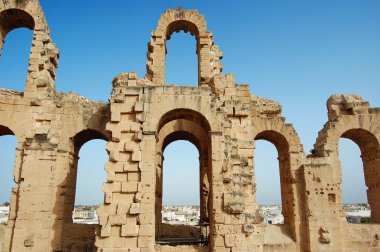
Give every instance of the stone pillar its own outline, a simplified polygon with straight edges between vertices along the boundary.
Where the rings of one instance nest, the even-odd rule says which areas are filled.
[[[53,211],[56,216],[55,226],[51,233],[54,241],[54,246],[56,249],[61,248],[63,249],[68,244],[65,244],[65,225],[72,223],[72,212],[74,209],[76,186],[77,172],[78,156],[70,151],[65,152],[61,151],[57,156],[57,169],[60,171],[56,173],[55,179],[57,187],[57,190],[55,198],[55,203]]]
[[[160,236],[161,234],[162,214],[161,212],[163,207],[163,201],[162,203],[163,197],[163,167],[164,157],[161,151],[157,149],[156,158],[156,180],[155,178],[156,183],[156,187],[155,198],[156,196],[155,203],[155,228],[156,236]]]
[[[148,60],[146,65],[147,71],[146,78],[156,84],[160,85],[164,84],[165,80],[165,68],[166,46],[165,35],[158,31],[153,31],[151,37],[148,47]]]
[[[225,251],[224,238],[223,228],[217,228],[224,225],[224,220],[225,214],[223,211],[223,192],[224,190],[222,181],[223,153],[222,139],[223,139],[221,132],[210,132],[210,141],[209,162],[212,176],[210,182],[211,183],[210,187],[209,208],[213,212],[209,212],[209,220],[210,224],[209,228],[210,238],[210,251]]]
[[[303,230],[308,230],[308,251],[343,251],[345,232],[348,224],[342,206],[341,189],[340,191],[341,177],[339,159],[336,156],[328,161],[326,158],[311,158],[307,159],[304,169],[306,196],[307,228]]]
[[[111,101],[111,118],[106,128],[111,134],[111,141],[106,145],[110,158],[105,168],[108,174],[107,181],[103,186],[105,197],[104,204],[99,207],[98,212],[101,229],[96,238],[96,247],[102,251],[113,249],[147,250],[152,251],[154,246],[155,205],[156,161],[155,155],[156,147],[155,131],[150,129],[143,129],[142,124],[144,120],[146,111],[149,106],[144,106],[140,96],[143,92],[142,88],[123,86],[122,92],[116,92]],[[136,86],[134,74],[129,74],[129,84]]]
[[[56,216],[53,208],[56,195],[55,175],[57,154],[54,148],[43,135],[36,135],[35,138],[30,140],[24,150],[21,170],[19,189],[18,204],[11,246],[11,251],[52,251],[54,247],[51,235],[51,230],[53,230]]]
[[[142,198],[138,200],[140,200],[141,208],[140,213],[138,217],[138,223],[140,230],[138,240],[138,248],[143,249],[147,249],[152,252],[155,244],[155,232],[154,234],[156,220],[157,216],[155,213],[155,196],[156,180],[155,169],[154,169],[156,161],[155,158],[155,142],[156,144],[155,132],[143,132],[143,139],[140,145],[140,149],[144,152],[143,157],[140,163],[139,167],[141,171],[141,182],[139,186],[138,198]]]
[[[208,221],[208,202],[210,187],[209,189],[208,172],[209,167],[208,164],[208,157],[205,156],[203,152],[202,152],[199,159],[200,169],[200,182],[199,180],[200,186],[200,221]]]

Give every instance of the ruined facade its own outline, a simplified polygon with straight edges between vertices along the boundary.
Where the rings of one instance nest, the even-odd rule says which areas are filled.
[[[278,103],[251,94],[248,85],[238,85],[232,75],[222,73],[221,59],[222,54],[214,43],[212,33],[207,31],[205,19],[195,10],[167,10],[161,17],[148,45],[147,73],[142,80],[133,72],[118,75],[113,82],[113,88],[109,103],[94,102],[78,95],[57,93],[55,89],[55,72],[58,65],[59,53],[49,34],[49,29],[39,2],[35,0],[24,1],[8,0],[0,2],[0,48],[10,30],[22,27],[34,30],[25,90],[21,92],[0,89],[0,135],[15,135],[18,143],[14,168],[15,186],[12,190],[10,219],[6,226],[0,226],[0,251],[219,251],[380,251],[380,227],[380,156],[380,108],[372,108],[361,97],[350,95],[333,95],[327,102],[328,120],[319,134],[311,155],[306,156],[296,132],[281,114],[281,107]],[[161,224],[162,190],[162,153],[166,146],[175,140],[188,140],[196,146],[200,154],[201,220],[208,225],[208,245],[175,247],[161,245],[156,241],[163,235],[171,232],[171,227]],[[72,224],[71,214],[74,206],[78,153],[82,145],[93,139],[105,139],[108,143],[109,160],[105,165],[108,180],[103,184],[104,202],[99,208],[100,225]],[[360,147],[368,199],[372,211],[371,224],[348,224],[343,210],[340,185],[342,180],[337,141],[342,137],[351,139]],[[282,205],[285,225],[263,225],[257,212],[254,154],[255,142],[261,138],[272,143],[277,147],[280,170]],[[199,87],[165,85],[165,62],[166,42],[174,31],[185,30],[195,36],[197,43]]]

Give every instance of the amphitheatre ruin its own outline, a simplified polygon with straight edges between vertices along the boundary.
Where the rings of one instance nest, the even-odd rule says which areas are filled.
[[[39,2],[35,0],[2,0],[0,4],[0,49],[8,32],[21,27],[32,29],[34,33],[25,88],[23,92],[0,89],[0,135],[14,135],[17,139],[16,160],[14,166],[14,177],[16,184],[12,189],[8,225],[0,225],[0,251],[121,251],[213,251],[217,252],[262,251],[380,251],[380,165],[380,108],[371,108],[368,102],[356,95],[332,95],[327,102],[328,121],[322,126],[310,155],[306,155],[296,131],[281,114],[281,105],[276,102],[251,94],[248,85],[237,85],[233,75],[223,73],[221,63],[222,53],[214,43],[213,34],[207,30],[205,18],[196,10],[168,9],[161,16],[148,44],[145,77],[138,77],[134,71],[114,77],[109,103],[96,102],[75,94],[56,92],[55,82],[60,53],[50,36],[48,24]],[[164,246],[157,241],[163,234],[180,233],[185,237],[192,231],[188,228],[178,229],[161,222],[162,196],[162,155],[166,146],[175,140],[188,140],[196,146],[200,154],[200,219],[208,228],[207,243],[184,246]],[[98,209],[99,225],[85,225],[72,222],[76,184],[78,153],[83,144],[94,139],[106,140],[109,160],[104,166],[108,177],[103,186],[104,202]],[[342,206],[342,195],[340,187],[342,180],[338,149],[339,138],[349,138],[359,146],[363,163],[368,202],[371,207],[371,224],[351,224],[347,222]],[[257,212],[254,154],[255,142],[262,139],[272,142],[277,149],[280,171],[281,195],[284,225],[263,224]],[[166,42],[173,33],[181,30],[189,32],[196,37],[198,61],[198,87],[165,85],[165,64]]]

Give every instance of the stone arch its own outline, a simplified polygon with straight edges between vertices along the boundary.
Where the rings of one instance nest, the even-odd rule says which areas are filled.
[[[186,96],[181,96],[181,100],[175,97],[169,96],[168,99],[163,99],[153,107],[151,107],[149,112],[146,115],[146,119],[143,125],[144,130],[153,131],[158,132],[163,125],[163,121],[168,122],[168,117],[169,118],[176,113],[182,118],[175,118],[178,119],[188,119],[193,121],[198,119],[198,123],[203,123],[205,127],[211,131],[221,131],[222,125],[220,124],[221,116],[223,115],[217,113],[215,109],[212,107],[208,97],[204,96]]]
[[[148,45],[148,49],[147,56],[148,60],[146,65],[147,71],[145,78],[158,85],[163,85],[165,82],[165,67],[166,41],[169,40],[173,32],[177,32],[183,30],[190,33],[195,36],[197,43],[196,53],[198,54],[198,85],[208,84],[210,80],[213,76],[222,72],[222,67],[220,61],[222,54],[219,50],[218,46],[215,46],[213,36],[211,32],[207,31],[206,22],[203,16],[199,14],[197,10],[187,10],[179,9],[173,10],[167,9],[164,14],[161,15],[156,30],[152,32],[150,41]]]
[[[1,125],[0,126],[0,136],[9,135],[15,135],[13,131],[9,128],[5,126]]]
[[[380,176],[378,170],[379,165],[380,167],[380,154],[379,141],[374,134],[366,130],[359,128],[351,129],[344,132],[340,137],[349,139],[356,143],[359,147],[363,164],[365,183],[367,187],[367,196],[368,202],[371,207],[371,223],[380,223],[380,192],[379,188],[380,182]]]
[[[337,156],[338,152],[338,142],[341,137],[348,138],[352,140],[359,145],[360,149],[365,141],[366,141],[362,135],[369,136],[363,132],[371,133],[371,139],[376,138],[379,143],[380,136],[380,123],[377,124],[376,115],[345,115],[337,118],[333,121],[328,121],[325,125],[323,129],[319,133],[316,142],[314,145],[313,156],[322,157],[326,157]],[[355,136],[352,132],[359,133],[359,136]],[[353,130],[357,129],[357,131]]]
[[[98,139],[106,141],[109,141],[109,137],[103,132],[93,129],[86,129],[78,133],[73,137],[74,147],[75,152],[78,153],[81,147],[86,143],[92,140]]]
[[[62,242],[63,246],[72,249],[77,249],[78,251],[91,250],[94,248],[95,236],[95,230],[100,226],[96,224],[85,224],[73,223],[72,218],[72,213],[74,209],[77,181],[77,175],[79,155],[80,149],[88,142],[92,140],[103,140],[109,143],[109,136],[101,129],[85,128],[75,134],[70,140],[71,149],[69,157],[69,168],[64,183],[60,186],[65,188],[65,196],[62,214],[63,223],[62,232]],[[70,230],[77,230],[77,233],[74,233]]]
[[[70,168],[66,177],[66,180],[64,184],[66,192],[65,207],[63,214],[63,218],[66,223],[70,223],[72,219],[71,214],[74,208],[76,187],[76,180],[78,164],[79,156],[79,152],[82,146],[86,143],[92,140],[98,139],[102,140],[109,141],[109,137],[102,132],[98,130],[94,129],[85,129],[75,134],[70,140],[71,144],[70,160],[69,163]]]
[[[186,109],[175,109],[164,114],[161,118],[158,124],[157,129],[156,158],[156,236],[157,236],[168,231],[163,231],[164,226],[161,223],[162,193],[163,153],[165,148],[172,142],[179,140],[186,140],[194,144],[199,153],[200,177],[199,183],[200,189],[200,195],[201,215],[200,220],[203,222],[208,222],[209,218],[209,196],[211,172],[211,159],[210,157],[211,143],[209,135],[210,126],[207,120],[198,112]]]
[[[81,148],[84,144],[92,140],[103,140],[107,142],[109,141],[109,137],[104,132],[94,129],[84,129],[76,134],[72,139],[73,145],[74,154],[76,159],[76,163],[78,160],[78,155]],[[75,164],[75,170],[77,169],[76,165],[78,164]]]
[[[157,127],[157,133],[158,131],[159,133],[163,126],[172,121],[181,119],[185,119],[196,123],[202,128],[206,130],[211,130],[211,127],[207,119],[200,113],[196,111],[189,109],[174,109],[172,110],[167,112],[163,115],[162,115]]]
[[[171,143],[175,141],[183,139],[188,141],[192,143],[197,148],[199,152],[207,154],[207,145],[206,141],[208,137],[207,133],[203,129],[203,128],[194,122],[189,120],[183,119],[177,119],[179,120],[174,120],[164,125],[164,126],[160,131],[158,135],[159,143],[158,141],[159,146],[163,146],[162,147],[163,152],[167,146]]]
[[[178,140],[186,140],[192,143],[198,150],[200,157],[200,187],[204,189],[205,191],[209,192],[209,181],[207,169],[208,163],[209,147],[208,149],[209,141],[208,133],[200,125],[193,121],[184,119],[179,119],[177,120],[173,120],[167,123],[162,127],[157,136],[158,136],[157,149],[162,151],[158,152],[157,153],[162,155],[166,147],[171,143]],[[208,195],[202,196],[202,192],[200,191],[201,195],[200,196],[201,201],[204,200],[204,202],[200,204],[205,207],[201,210],[201,220],[208,220],[207,203],[208,199],[207,198]],[[158,168],[162,168],[162,164],[158,164]],[[162,173],[159,169],[156,174],[160,174]],[[159,159],[162,163],[162,157]]]
[[[301,172],[302,161],[304,157],[303,147],[297,134],[291,124],[285,124],[283,118],[256,118],[253,120],[255,129],[254,140],[265,140],[271,143],[276,147],[278,154],[281,189],[282,209],[284,220],[284,224],[290,227],[292,237],[296,242],[303,238],[301,232],[302,225],[305,225],[302,220],[305,213],[301,203],[304,190],[302,183]]]
[[[51,95],[55,90],[55,86],[56,70],[58,66],[59,52],[54,43],[51,41],[49,28],[46,21],[45,16],[38,1],[25,1],[9,0],[0,2],[0,57],[1,55],[1,50],[7,34],[12,30],[23,27],[33,30],[34,34],[32,44],[29,60],[28,74],[24,96],[31,98],[38,98],[42,95]]]
[[[376,123],[375,116],[377,115],[344,115],[339,117],[338,117],[333,121],[329,121],[320,132],[315,145],[314,155],[320,157],[329,157],[332,164],[334,164],[332,172],[337,184],[340,185],[342,182],[341,169],[339,157],[339,151],[338,147],[340,138],[346,138],[351,140],[357,144],[361,152],[365,182],[367,188],[367,198],[371,208],[371,223],[380,223],[380,177],[377,169],[380,165],[380,149],[379,145],[380,141],[380,124]]]
[[[285,138],[288,143],[288,147],[290,152],[299,153],[304,155],[303,147],[297,133],[294,128],[292,124],[288,124],[284,122],[284,118],[265,118],[255,117],[251,119],[254,128],[254,132],[256,132],[256,135],[264,131],[277,133],[281,135]],[[270,136],[271,140],[275,136]],[[273,141],[277,141],[274,138]]]

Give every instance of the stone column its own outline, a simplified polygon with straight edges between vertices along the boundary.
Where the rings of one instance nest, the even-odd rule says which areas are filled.
[[[221,132],[210,132],[210,140],[211,144],[209,154],[209,160],[211,175],[211,187],[210,185],[209,209],[213,211],[209,213],[209,218],[210,224],[209,228],[210,238],[210,251],[224,251],[225,247],[224,242],[224,236],[223,229],[218,229],[217,226],[224,225],[224,218],[225,214],[222,207],[223,203],[223,191],[222,176],[221,176],[223,164],[223,152],[222,141],[223,137]]]
[[[202,152],[199,159],[200,169],[200,181],[199,179],[200,187],[200,221],[208,221],[208,200],[210,188],[209,189],[208,172],[209,167],[208,164],[208,157],[204,156],[204,152]]]
[[[18,202],[18,207],[16,215],[15,224],[11,246],[11,251],[52,251],[54,247],[52,239],[50,235],[54,225],[56,216],[53,208],[56,196],[56,189],[55,178],[57,153],[54,147],[49,142],[45,135],[36,135],[35,138],[29,140],[25,149],[24,149],[21,167]]]
[[[157,150],[156,157],[156,177],[155,182],[156,180],[155,205],[155,228],[156,236],[160,236],[161,234],[162,215],[161,210],[162,212],[163,204],[162,200],[163,198],[163,167],[164,157],[161,151]]]

